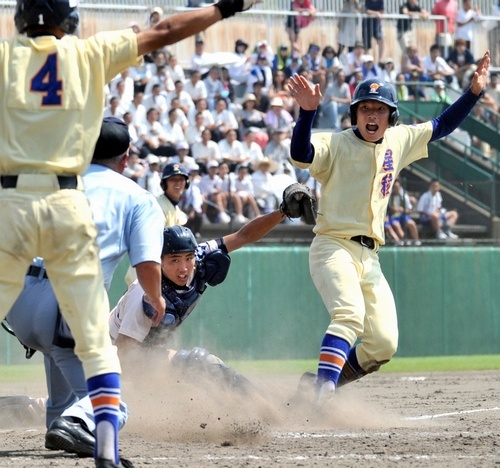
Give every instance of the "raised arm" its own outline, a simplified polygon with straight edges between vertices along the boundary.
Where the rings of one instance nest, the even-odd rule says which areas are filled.
[[[490,52],[486,51],[478,66],[471,82],[470,88],[464,92],[460,98],[452,104],[439,116],[432,120],[433,128],[433,134],[430,141],[434,141],[448,135],[462,123],[480,98],[483,91],[487,84],[487,80],[490,63]]]
[[[141,31],[137,34],[138,48],[138,55],[143,55],[152,51],[177,42],[203,31],[222,19],[232,16],[238,12],[244,11],[263,0],[220,0],[216,5],[195,9],[172,16],[160,22],[153,28]]]
[[[314,150],[310,142],[312,127],[317,109],[322,99],[322,95],[320,89],[319,84],[312,86],[303,76],[296,75],[290,78],[289,85],[289,89],[292,95],[300,107],[299,117],[293,131],[290,149],[292,159],[296,161],[307,163],[312,162],[314,155]]]

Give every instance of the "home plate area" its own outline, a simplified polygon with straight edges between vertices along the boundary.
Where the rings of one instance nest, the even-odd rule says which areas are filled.
[[[488,467],[500,464],[500,406],[500,371],[483,371],[478,372],[464,372],[405,374],[377,373],[340,389],[329,406],[318,410],[306,402],[298,404],[292,400],[299,376],[291,375],[280,376],[258,375],[248,376],[257,388],[255,394],[236,394],[208,385],[199,386],[172,381],[124,383],[123,393],[132,413],[120,437],[121,454],[136,466],[201,467],[221,467],[360,466],[364,468],[393,466],[452,467]],[[93,461],[60,452],[51,452],[43,449],[44,427],[5,429],[0,440],[0,466],[53,467],[92,467]]]

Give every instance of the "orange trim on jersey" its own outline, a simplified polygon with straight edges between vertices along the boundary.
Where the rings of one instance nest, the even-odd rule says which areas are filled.
[[[120,403],[120,398],[116,396],[106,395],[102,395],[91,399],[92,405],[93,407],[108,406],[114,406],[118,407]]]
[[[337,355],[331,354],[321,353],[320,356],[319,361],[321,362],[325,362],[336,365],[341,367],[344,365],[345,361],[344,359]]]

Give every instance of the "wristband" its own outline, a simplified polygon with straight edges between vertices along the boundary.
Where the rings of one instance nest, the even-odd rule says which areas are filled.
[[[243,0],[221,0],[214,5],[220,10],[223,19],[230,17],[234,15],[238,12],[241,12],[243,8]]]

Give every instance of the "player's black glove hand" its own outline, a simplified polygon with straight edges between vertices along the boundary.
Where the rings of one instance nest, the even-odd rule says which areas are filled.
[[[263,2],[260,0],[221,0],[214,5],[219,9],[223,18],[227,18],[234,15],[239,12],[245,11],[251,8],[254,4]]]
[[[307,224],[315,224],[317,215],[316,206],[316,200],[307,187],[299,183],[294,183],[286,188],[283,193],[283,200],[280,206],[280,211],[289,218],[300,218]]]

